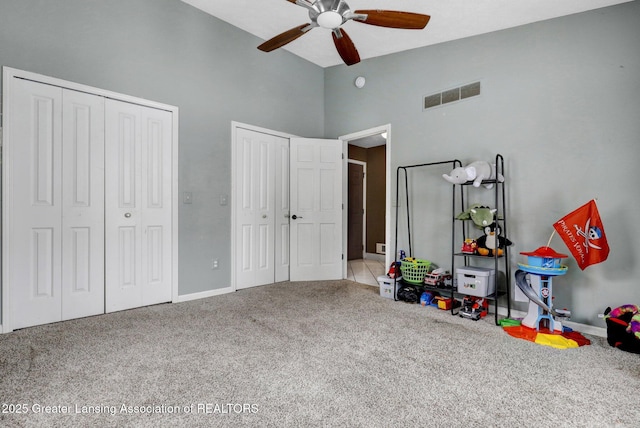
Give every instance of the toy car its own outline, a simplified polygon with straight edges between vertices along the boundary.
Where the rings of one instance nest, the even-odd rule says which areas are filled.
[[[441,272],[433,271],[425,275],[424,282],[425,285],[442,289],[448,289],[452,288],[452,276],[447,272]]]
[[[436,287],[443,282],[443,274],[441,273],[432,272],[426,274],[424,279],[424,283],[429,286]]]
[[[465,239],[465,240],[462,245],[461,252],[467,254],[475,254],[476,251],[478,246],[476,240],[474,239]]]
[[[479,320],[482,317],[486,316],[488,312],[488,303],[486,299],[480,297],[470,296],[464,296],[462,303],[462,307],[459,313],[460,317],[471,319],[475,321]]]

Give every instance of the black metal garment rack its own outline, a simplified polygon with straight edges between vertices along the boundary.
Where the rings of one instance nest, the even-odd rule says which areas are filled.
[[[467,237],[467,229],[463,221],[457,219],[456,210],[456,199],[460,201],[460,211],[465,210],[465,189],[474,182],[468,182],[460,185],[452,184],[452,195],[451,216],[452,220],[451,239],[451,274],[455,276],[456,258],[463,258],[463,266],[471,266],[473,259],[489,259],[485,256],[478,256],[466,254],[456,250]],[[401,173],[404,172],[404,181],[408,243],[408,256],[413,258],[413,253],[410,214],[410,201],[408,189],[408,170],[416,168],[422,168],[449,164],[452,169],[463,166],[460,160],[449,160],[397,167],[396,182],[396,222],[395,226],[394,263],[398,255],[398,228]],[[504,255],[500,256],[495,253],[493,257],[495,272],[495,293],[486,298],[495,302],[494,312],[496,325],[498,325],[498,305],[500,296],[506,295],[507,317],[510,317],[510,267],[508,253],[508,247],[504,247]],[[494,184],[494,206],[497,210],[495,214],[496,222],[500,224],[503,236],[508,236],[507,231],[505,193],[505,184],[497,179],[499,173],[506,179],[504,172],[504,158],[499,154],[495,157],[496,165],[496,180],[485,180],[482,184]],[[500,291],[498,286],[499,280],[499,267],[502,260],[504,264],[506,290]],[[455,298],[456,294],[463,296],[465,294],[457,293],[454,283],[448,297]],[[394,277],[394,299],[397,300],[397,293],[396,280]],[[451,304],[451,313],[456,315],[456,306]],[[441,294],[443,290],[437,289]],[[456,230],[459,225],[459,231]]]
[[[407,172],[409,169],[430,167],[440,165],[450,164],[452,169],[462,165],[459,160],[447,160],[445,161],[441,161],[404,166],[400,166],[397,168],[396,179],[396,211],[395,232],[394,255],[393,260],[396,261],[398,254],[398,228],[400,188],[400,175],[401,171],[404,172],[404,183],[406,202],[407,231],[408,235],[408,256],[413,258],[410,213],[410,204],[408,188],[408,176]],[[394,277],[394,300],[397,300],[397,293],[396,280]],[[454,196],[452,206],[452,215],[455,216],[455,198]],[[455,192],[455,185],[452,190]]]

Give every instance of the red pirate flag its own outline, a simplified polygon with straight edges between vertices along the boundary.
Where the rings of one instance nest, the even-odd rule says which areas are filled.
[[[595,200],[592,200],[557,221],[553,226],[559,234],[576,260],[580,269],[584,270],[588,266],[602,262],[606,260],[609,253],[609,249],[601,219],[596,206]]]

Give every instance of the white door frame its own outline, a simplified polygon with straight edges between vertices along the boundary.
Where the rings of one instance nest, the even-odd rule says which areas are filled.
[[[380,134],[386,132],[387,136],[386,143],[386,148],[387,152],[385,177],[386,187],[385,201],[386,205],[385,218],[385,243],[386,249],[390,248],[388,244],[391,240],[391,156],[389,156],[391,149],[391,124],[384,125],[348,134],[338,137],[343,143],[343,154],[347,155],[349,141]],[[232,202],[236,196],[235,192],[234,171],[236,161],[233,146],[236,140],[236,128],[243,128],[255,131],[287,138],[295,138],[299,136],[243,123],[241,122],[231,121],[231,142],[232,148],[231,152],[232,156],[231,163],[232,167],[231,176],[231,182]],[[231,263],[232,267],[231,276],[231,283],[229,291],[237,291],[235,270],[236,268],[236,261],[234,256],[236,249],[236,234],[235,229],[236,225],[234,204],[231,202]],[[346,258],[347,244],[347,213],[345,209],[343,211],[343,254],[345,254],[343,261],[343,278],[347,278],[347,262]],[[343,162],[343,201],[344,207],[347,207],[348,164],[348,162]],[[385,265],[388,266],[392,263],[392,256],[388,249],[385,255]]]
[[[362,166],[364,175],[363,180],[363,196],[362,194],[363,213],[362,250],[363,259],[366,252],[366,243],[367,239],[366,232],[367,231],[366,224],[366,218],[367,210],[366,206],[367,188],[367,162],[363,162],[358,160],[352,159],[347,159],[347,163],[355,164]],[[345,210],[348,210],[348,200],[345,206]],[[348,223],[347,226],[344,230],[348,233]],[[348,174],[347,177],[347,188],[349,184],[348,181]],[[345,259],[347,256],[345,252]],[[348,211],[347,213],[347,219],[348,217]],[[347,249],[348,252],[348,246]]]
[[[385,266],[390,266],[394,257],[390,254],[391,230],[391,155],[391,124],[384,125],[364,130],[338,137],[343,143],[343,152],[348,154],[348,147],[349,141],[358,139],[383,133],[387,133],[386,144],[386,165],[385,178],[386,186],[385,203],[386,207],[385,212]],[[347,245],[347,214],[345,209],[343,215],[343,247],[346,253]],[[347,200],[346,178],[343,183],[343,200],[346,208]],[[347,263],[345,257],[343,269],[344,269],[344,278],[347,278]],[[345,161],[345,170],[344,177],[347,177],[346,167],[347,163]]]
[[[172,301],[176,302],[178,298],[178,231],[179,220],[178,215],[178,180],[179,112],[178,107],[97,88],[35,73],[3,66],[2,95],[2,103],[4,107],[3,126],[7,123],[6,118],[11,105],[12,97],[11,83],[15,77],[42,83],[122,101],[168,111],[172,113],[172,179],[172,199],[171,203],[172,215]],[[12,183],[11,173],[12,153],[11,148],[14,143],[10,128],[4,127],[3,132],[2,175],[2,320],[1,332],[12,332],[10,314],[11,295],[8,284],[8,269],[9,269],[7,249],[7,239],[10,239],[11,219],[6,201],[10,194]]]

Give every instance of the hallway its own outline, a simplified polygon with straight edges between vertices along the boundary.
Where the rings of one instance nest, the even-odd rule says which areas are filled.
[[[370,259],[357,259],[355,260],[348,261],[347,272],[347,279],[360,283],[375,286],[379,286],[377,279],[378,276],[386,275],[386,269],[383,262],[381,261]]]

